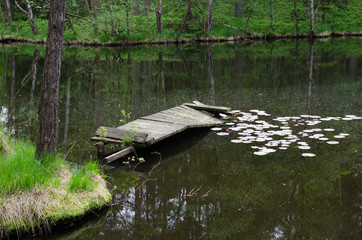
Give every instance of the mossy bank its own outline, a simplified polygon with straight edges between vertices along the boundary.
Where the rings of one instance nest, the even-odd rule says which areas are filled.
[[[82,167],[72,166],[61,155],[53,156],[49,156],[41,162],[35,159],[35,148],[30,144],[26,142],[10,139],[7,135],[0,131],[0,210],[0,238],[5,238],[11,235],[36,234],[40,232],[48,231],[53,226],[60,222],[69,221],[75,218],[80,217],[92,210],[96,210],[104,207],[108,205],[112,198],[110,193],[107,189],[106,183],[96,162],[91,162]]]

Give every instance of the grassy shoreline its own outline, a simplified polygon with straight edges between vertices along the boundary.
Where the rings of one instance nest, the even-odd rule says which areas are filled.
[[[59,155],[47,157],[41,164],[34,158],[35,148],[28,143],[17,140],[11,139],[5,134],[0,131],[0,185],[1,189],[0,200],[0,239],[5,238],[14,234],[20,235],[28,233],[35,234],[48,230],[57,223],[83,216],[90,211],[100,209],[108,205],[112,198],[96,162],[91,162],[82,167],[74,168]]]
[[[227,37],[223,36],[209,36],[201,37],[185,38],[181,38],[178,42],[174,39],[158,39],[148,40],[148,39],[136,41],[126,41],[128,40],[120,41],[113,41],[103,42],[100,40],[70,40],[64,41],[64,46],[72,47],[73,46],[105,47],[135,46],[148,45],[172,45],[177,44],[200,43],[232,42],[252,41],[267,40],[295,39],[307,39],[311,36],[304,34],[299,35],[277,34],[272,35],[258,34],[253,34],[255,35],[243,36],[244,35]],[[0,43],[6,44],[17,43],[24,43],[38,45],[42,45],[46,44],[46,38],[42,39],[35,39],[27,38],[19,36],[7,35],[0,35]],[[343,31],[327,32],[318,33],[312,38],[319,39],[327,38],[350,37],[362,37],[362,32],[349,32]]]

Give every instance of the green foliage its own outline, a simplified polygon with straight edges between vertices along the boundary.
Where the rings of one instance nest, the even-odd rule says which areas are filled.
[[[155,6],[152,0],[149,6],[146,1],[124,0],[114,2],[98,0],[98,7],[92,5],[89,13],[85,1],[75,0],[67,1],[67,12],[80,16],[80,18],[68,15],[64,37],[64,41],[78,40],[89,42],[96,40],[104,43],[118,41],[134,41],[164,39],[174,39],[181,26],[188,3],[188,1],[163,1],[162,23],[164,32],[161,36],[157,32]],[[252,34],[261,35],[296,34],[296,12],[299,19],[300,34],[308,34],[310,26],[308,7],[304,1],[298,1],[294,10],[294,1],[273,0],[273,32],[270,28],[270,1],[250,0],[243,0],[243,17],[239,18],[234,16],[235,6],[235,1],[224,0],[214,2],[213,9],[213,21],[214,29],[210,35],[226,37]],[[344,2],[323,0],[316,3],[316,29],[317,33],[337,31],[362,32],[361,3],[357,0],[349,0],[347,6]],[[35,20],[40,32],[39,36],[34,36],[25,15],[14,6],[14,20],[12,25],[6,28],[3,23],[0,23],[0,34],[31,39],[46,39],[47,29],[48,1],[32,1]],[[207,0],[193,1],[193,2],[186,26],[181,37],[197,37],[205,35],[206,13]],[[235,28],[225,27],[225,24]]]
[[[104,127],[102,127],[97,130],[97,134],[99,134],[99,136],[105,138],[107,135],[107,129]]]

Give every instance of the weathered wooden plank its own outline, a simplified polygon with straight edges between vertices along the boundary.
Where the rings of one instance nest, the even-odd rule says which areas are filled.
[[[152,116],[141,117],[140,119],[150,120],[160,122],[172,123],[182,125],[186,125],[190,127],[198,126],[197,125],[198,123],[194,121],[190,121],[189,119],[183,119],[168,117],[170,116],[165,117],[161,115],[150,115]]]
[[[101,141],[106,143],[107,142],[121,144],[119,143],[123,143],[123,141],[115,139],[104,137],[92,137],[91,140],[94,141]]]
[[[178,107],[181,108],[188,112],[193,113],[197,113],[201,114],[200,117],[204,121],[210,121],[215,123],[215,125],[223,124],[223,121],[221,120],[206,114],[200,112],[196,110],[186,106],[181,105],[181,106]]]
[[[184,122],[183,121],[191,128],[200,127],[206,127],[210,125],[215,125],[215,123],[214,121],[209,119],[207,120],[202,117],[203,116],[195,115],[186,115],[183,113],[177,111],[173,111],[171,110],[166,113],[170,116],[173,116],[174,118],[178,118],[180,122]]]
[[[157,142],[168,137],[180,132],[186,129],[188,127],[185,125],[175,124],[171,123],[154,121],[150,120],[142,119],[138,119],[130,123],[119,127],[120,129],[130,127],[126,125],[132,124],[132,126],[136,130],[145,133],[149,134],[148,135],[147,141]]]
[[[231,111],[231,108],[223,107],[219,106],[215,106],[205,105],[205,106],[189,103],[184,103],[183,105],[193,108],[197,110],[202,110],[214,112],[227,112]]]
[[[187,108],[179,106],[164,111],[165,113],[170,114],[170,113],[174,114],[179,115],[184,118],[191,118],[200,121],[200,119],[206,119],[212,121],[213,118],[204,113],[201,112],[193,109],[191,108]]]
[[[196,100],[192,102],[194,103],[194,104],[202,106],[204,106],[206,105]]]
[[[148,135],[144,133],[140,132],[134,132],[133,133],[132,128],[126,129],[128,128],[123,129],[115,128],[104,127],[102,126],[97,129],[96,134],[97,137],[101,136],[102,131],[103,132],[105,133],[105,137],[108,138],[119,140],[123,140],[124,137],[132,138],[134,142],[141,143],[145,143],[146,139]]]
[[[192,116],[189,114],[185,114],[169,109],[171,110],[161,112],[144,117],[141,118],[144,119],[151,119],[155,121],[166,122],[172,123],[185,125],[189,125],[193,127],[197,127],[199,125],[203,123],[198,116]]]
[[[213,117],[201,112],[185,106],[180,106],[168,110],[165,112],[177,114],[187,118],[188,117],[197,119],[200,121],[205,122],[212,122],[219,121],[219,120]]]
[[[133,147],[128,147],[126,148],[121,150],[115,153],[104,158],[105,159],[107,164],[127,155],[133,152]]]

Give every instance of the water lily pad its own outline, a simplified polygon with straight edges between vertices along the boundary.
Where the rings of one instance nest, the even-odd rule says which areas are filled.
[[[268,153],[264,151],[258,151],[253,153],[256,155],[263,156],[263,155],[267,155]]]
[[[316,155],[312,153],[302,153],[302,156],[305,157],[315,157]]]
[[[334,129],[330,128],[325,128],[324,131],[330,131],[328,132],[335,131]]]
[[[301,145],[303,146],[298,146],[299,149],[306,150],[308,150],[312,147],[305,145]]]
[[[323,141],[328,141],[330,139],[325,137],[321,137],[317,139]]]
[[[341,135],[335,135],[334,138],[339,138],[337,139],[345,138],[345,136]]]
[[[217,132],[219,133],[215,133],[220,136],[225,136],[229,135],[229,133],[223,132]]]

